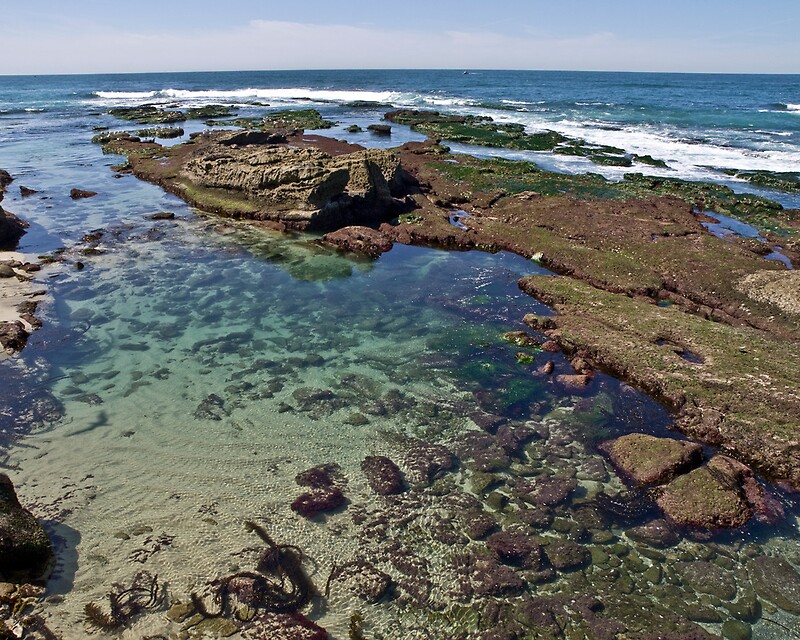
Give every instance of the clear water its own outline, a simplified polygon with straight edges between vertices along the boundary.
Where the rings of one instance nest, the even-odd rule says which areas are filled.
[[[584,393],[573,395],[534,371],[551,358],[560,373],[571,371],[562,356],[535,352],[533,364],[518,363],[519,348],[499,338],[506,331],[524,329],[523,314],[550,312],[516,289],[519,276],[545,272],[534,263],[509,254],[457,253],[398,246],[375,262],[350,260],[320,246],[312,236],[275,235],[197,215],[180,201],[130,176],[115,178],[109,167],[117,162],[89,142],[93,126],[122,124],[99,112],[112,101],[143,99],[98,96],[98,90],[137,94],[174,87],[192,91],[260,86],[272,92],[269,103],[299,104],[274,89],[299,86],[328,93],[320,108],[346,124],[373,122],[380,114],[341,106],[364,92],[393,91],[444,100],[461,95],[473,100],[534,100],[540,87],[558,84],[552,75],[447,78],[441,74],[359,72],[350,74],[202,74],[113,77],[47,78],[33,84],[3,77],[0,165],[17,177],[3,205],[33,223],[20,248],[36,255],[67,246],[67,262],[37,276],[51,291],[41,313],[45,324],[20,357],[0,363],[0,392],[6,466],[22,497],[56,540],[58,564],[41,614],[64,639],[86,637],[84,607],[144,568],[167,582],[170,600],[185,600],[209,581],[255,564],[260,542],[243,527],[246,520],[258,522],[280,543],[299,545],[307,555],[310,577],[322,592],[333,567],[364,556],[377,563],[381,544],[367,538],[358,514],[387,519],[389,531],[432,577],[427,603],[408,604],[415,582],[389,560],[380,566],[399,581],[400,598],[369,606],[338,585],[308,613],[336,638],[348,638],[353,612],[362,612],[369,638],[470,637],[469,621],[458,608],[470,605],[454,593],[453,555],[483,548],[481,542],[446,544],[433,533],[458,520],[464,495],[489,502],[476,488],[476,469],[464,466],[422,499],[402,499],[391,508],[370,491],[359,465],[366,454],[382,454],[401,459],[407,437],[461,446],[478,430],[469,416],[477,410],[504,415],[540,434],[511,468],[497,471],[501,494],[526,474],[577,478],[574,508],[558,508],[558,522],[540,532],[547,539],[576,537],[580,508],[599,492],[615,493],[623,487],[594,448],[596,440],[631,431],[669,434],[670,418],[663,408],[611,377],[600,375]],[[622,573],[618,595],[632,610],[663,605],[684,616],[686,604],[714,609],[722,619],[703,624],[716,634],[729,615],[723,604],[681,582],[680,563],[701,557],[729,567],[741,602],[752,593],[745,566],[749,557],[763,553],[798,559],[797,514],[785,496],[789,517],[779,528],[753,528],[710,543],[685,539],[659,556],[626,536],[618,521],[580,541],[598,557],[583,572],[560,572],[550,581],[531,588],[533,595],[575,593],[577,577],[585,576],[584,592],[604,593],[608,571]],[[327,462],[338,462],[347,481],[348,508],[318,521],[301,518],[288,507],[302,490],[293,479],[299,471]],[[598,78],[566,77],[576,87],[657,94],[692,78],[661,78],[669,87],[627,86],[632,78],[596,74]],[[770,608],[754,626],[755,638],[782,638],[798,619]],[[121,636],[138,638],[179,629],[159,612],[144,616]],[[765,97],[791,102],[792,79],[778,92],[771,79],[752,80]],[[81,256],[81,237],[102,228],[101,256]],[[67,196],[72,186],[99,192],[93,199],[73,201]],[[656,586],[641,575],[655,565],[670,577]],[[177,213],[176,221],[150,222],[144,216],[164,209]],[[206,102],[207,98],[155,94],[148,99]],[[19,184],[39,189],[38,195],[20,198]],[[709,127],[733,127],[721,114]],[[517,93],[507,91],[511,79],[522,80]],[[392,142],[415,135],[398,129]],[[654,98],[652,110],[667,108]]]

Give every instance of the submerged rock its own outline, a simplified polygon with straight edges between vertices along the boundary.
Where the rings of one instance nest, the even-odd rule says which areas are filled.
[[[607,452],[613,464],[636,483],[642,485],[664,484],[678,475],[696,467],[702,462],[702,448],[699,444],[667,438],[661,438],[639,433],[626,435],[603,444],[601,448]]]
[[[41,525],[31,513],[20,504],[12,482],[6,474],[0,474],[0,578],[12,581],[35,581],[44,578],[51,568],[54,558],[51,542]]]
[[[13,322],[0,322],[0,348],[8,354],[13,354],[21,351],[24,347],[29,336],[23,324],[17,320]]]
[[[373,490],[380,495],[395,495],[403,492],[405,488],[402,474],[398,466],[390,459],[384,456],[368,456],[361,462],[361,469],[367,477],[368,483]]]
[[[750,561],[747,567],[753,587],[759,595],[784,610],[800,616],[800,574],[786,559],[767,556],[760,556]]]
[[[337,487],[322,487],[302,494],[292,502],[291,507],[293,511],[305,517],[312,517],[320,513],[334,510],[341,506],[345,503],[346,499],[341,490]]]

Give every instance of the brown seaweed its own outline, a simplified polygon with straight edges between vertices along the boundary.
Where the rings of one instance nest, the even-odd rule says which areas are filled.
[[[112,590],[108,595],[108,610],[104,610],[99,604],[93,602],[86,605],[84,609],[89,622],[98,628],[108,631],[118,629],[128,624],[137,616],[145,611],[156,609],[164,602],[165,590],[158,582],[158,577],[152,575],[146,571],[141,571],[134,576],[130,586],[115,584]]]
[[[234,598],[251,609],[274,613],[293,613],[307,604],[314,593],[314,587],[302,567],[303,553],[297,546],[276,544],[263,528],[252,522],[246,522],[247,528],[258,535],[267,545],[257,564],[255,571],[241,571],[208,583],[213,611],[202,597],[196,593],[191,594],[192,601],[199,613],[209,619],[233,614],[242,621],[238,613],[234,611],[230,601]]]

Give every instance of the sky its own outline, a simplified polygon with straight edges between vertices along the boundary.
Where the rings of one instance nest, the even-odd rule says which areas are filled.
[[[800,2],[793,0],[531,0],[486,1],[416,0],[389,3],[361,0],[305,0],[293,1],[220,0],[110,2],[106,0],[0,0],[0,74],[36,74],[290,69],[381,68],[525,69],[755,73],[800,73]]]

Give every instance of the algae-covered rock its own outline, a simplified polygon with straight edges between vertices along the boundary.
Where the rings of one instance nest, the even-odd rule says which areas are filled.
[[[731,573],[724,570],[715,564],[708,561],[699,560],[688,562],[681,562],[678,566],[678,571],[686,584],[699,593],[710,594],[722,600],[732,600],[736,597],[737,589],[736,581]]]
[[[782,609],[796,615],[800,615],[800,574],[786,559],[768,556],[759,556],[750,561],[747,567],[753,587],[759,596],[771,602]]]
[[[132,107],[120,107],[109,109],[109,114],[124,120],[134,121],[143,124],[165,124],[186,121],[186,116],[180,111],[162,109],[153,105],[141,105]]]
[[[713,467],[705,466],[677,478],[665,487],[664,491],[657,499],[658,504],[668,518],[679,525],[706,528],[730,528],[744,526],[753,514],[751,508],[741,494],[736,485],[731,482],[729,477],[715,472]]]
[[[31,513],[20,504],[12,482],[6,474],[0,474],[0,578],[12,581],[35,581],[41,579],[49,572],[53,559],[53,552],[51,542],[41,525]]]
[[[602,448],[608,453],[614,465],[638,484],[656,485],[668,482],[678,475],[698,466],[702,460],[702,446],[696,443],[652,436],[640,433],[626,435],[604,444]]]
[[[672,546],[678,543],[680,539],[679,535],[667,521],[662,519],[655,519],[645,524],[627,529],[625,535],[632,540],[652,546],[660,548]]]

